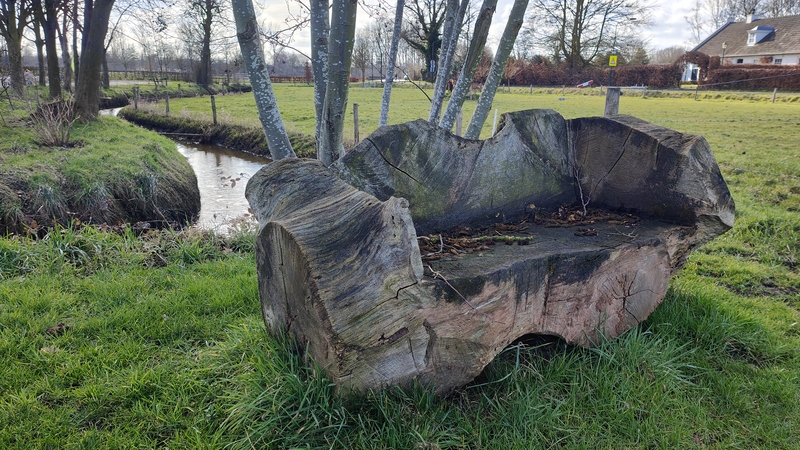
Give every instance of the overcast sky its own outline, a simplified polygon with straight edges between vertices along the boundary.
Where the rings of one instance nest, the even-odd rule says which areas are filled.
[[[673,0],[668,3],[655,6],[653,13],[653,26],[643,34],[647,42],[647,48],[655,50],[673,46],[681,46],[688,47],[689,33],[688,27],[685,17],[689,15],[692,7],[696,0]],[[257,4],[262,5],[261,12],[266,21],[279,26],[286,16],[287,8],[285,0],[263,0]],[[513,0],[499,0],[491,31],[490,46],[496,46],[510,12]],[[308,31],[304,31],[295,44],[299,49],[307,49],[309,45]],[[363,10],[359,10],[359,23],[367,23],[369,18],[361,19],[366,16]]]

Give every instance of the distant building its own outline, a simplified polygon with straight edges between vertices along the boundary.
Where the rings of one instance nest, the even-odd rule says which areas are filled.
[[[800,15],[761,19],[752,11],[744,22],[736,22],[732,19],[691,50],[706,54],[712,57],[719,57],[722,65],[747,64],[795,65],[800,64]],[[698,65],[690,63],[686,65],[682,79],[684,81],[696,81],[699,70]]]

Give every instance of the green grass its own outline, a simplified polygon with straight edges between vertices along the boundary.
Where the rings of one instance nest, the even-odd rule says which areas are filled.
[[[63,224],[76,217],[83,221],[115,223],[119,220],[128,221],[182,217],[191,214],[191,203],[182,195],[194,188],[191,184],[196,182],[184,157],[179,154],[170,140],[113,117],[103,117],[98,121],[87,124],[76,122],[71,135],[73,145],[68,147],[54,147],[42,145],[37,134],[30,128],[28,117],[16,110],[5,126],[0,126],[0,193],[4,194],[0,200],[0,232],[34,230],[41,225],[52,225],[53,221]],[[136,203],[140,204],[140,214],[131,214],[120,208]],[[166,211],[159,215],[153,208]]]
[[[738,207],[735,228],[694,253],[684,269],[673,280],[665,302],[640,326],[593,349],[570,348],[546,340],[508,348],[471,384],[442,399],[421,387],[342,398],[287,338],[267,335],[260,315],[251,229],[226,238],[204,234],[160,232],[139,236],[126,229],[114,232],[93,228],[57,229],[38,241],[13,236],[0,240],[0,407],[0,447],[5,448],[406,448],[410,449],[653,448],[797,448],[800,437],[800,274],[797,267],[800,232],[800,160],[796,143],[800,111],[792,101],[777,102],[725,93],[704,99],[622,97],[621,111],[686,132],[703,134],[711,143]],[[554,108],[569,118],[602,112],[602,96],[521,91],[502,95],[497,103]],[[45,331],[61,322],[72,327],[58,336]],[[278,86],[279,101],[286,90],[299,96],[300,87]],[[254,116],[253,110],[241,109],[234,117]],[[397,116],[427,100],[397,109]],[[235,104],[247,96],[224,96]],[[103,195],[89,185],[85,195]],[[421,94],[397,89],[409,97]]]

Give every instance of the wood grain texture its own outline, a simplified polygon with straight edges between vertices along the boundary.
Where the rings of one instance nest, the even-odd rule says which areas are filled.
[[[465,141],[419,122],[384,128],[331,169],[313,160],[284,159],[267,165],[249,181],[246,194],[260,225],[256,246],[259,292],[265,321],[271,330],[291,332],[341,389],[358,391],[419,381],[444,394],[471,381],[506,345],[527,334],[556,335],[574,344],[587,346],[618,335],[645,319],[664,298],[671,275],[684,264],[690,250],[732,225],[733,204],[706,143],[626,117],[567,122],[551,111],[508,114],[496,141]],[[600,205],[639,211],[648,218],[629,229],[611,222],[594,224],[596,235],[577,235],[572,227],[535,228],[526,245],[496,245],[489,250],[423,264],[417,242],[418,220],[430,228],[520,215],[529,201],[544,201],[536,188],[513,177],[548,175],[556,179],[536,184],[552,191],[555,204],[578,204],[578,183]],[[488,187],[512,193],[501,198],[484,192]],[[514,162],[509,166],[497,155],[504,155]]]

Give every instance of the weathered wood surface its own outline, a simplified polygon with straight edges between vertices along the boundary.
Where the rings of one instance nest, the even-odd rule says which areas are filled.
[[[527,334],[557,335],[574,344],[589,345],[605,337],[617,336],[646,318],[663,299],[671,275],[683,265],[690,250],[732,226],[733,203],[705,141],[623,117],[566,121],[550,110],[507,114],[502,131],[488,142],[464,141],[419,121],[379,130],[330,170],[311,160],[281,160],[266,166],[248,183],[247,196],[260,224],[256,247],[259,289],[265,321],[271,329],[291,331],[340,388],[357,390],[407,384],[415,379],[443,393],[469,382],[508,344]],[[530,206],[580,204],[580,194],[599,205],[638,211],[649,219],[628,230],[611,223],[595,225],[597,236],[576,236],[572,228],[537,228],[528,245],[496,245],[489,251],[423,264],[416,239],[422,222],[424,233],[473,221],[484,222],[519,216]],[[535,185],[515,177],[542,178]]]
[[[539,208],[551,208],[573,203],[575,198],[575,178],[573,172],[573,159],[567,148],[568,127],[563,117],[551,110],[535,110],[523,120],[515,121],[504,127],[492,138],[484,141],[472,141],[461,138],[424,120],[378,129],[334,165],[339,177],[384,201],[391,196],[407,198],[413,206],[412,213],[416,229],[422,234],[467,223],[492,223],[500,218],[511,220],[532,203]]]

